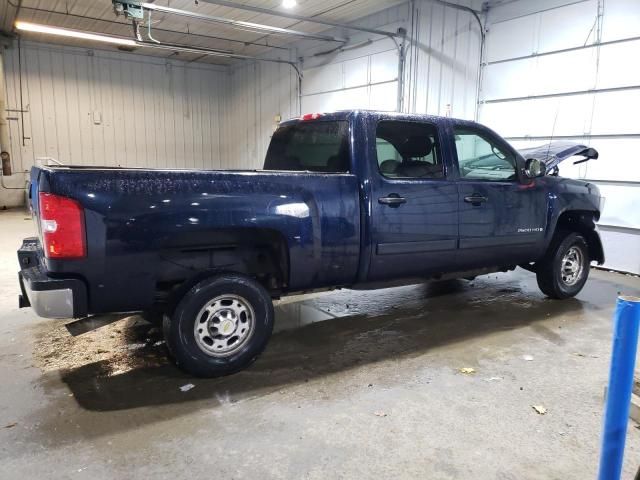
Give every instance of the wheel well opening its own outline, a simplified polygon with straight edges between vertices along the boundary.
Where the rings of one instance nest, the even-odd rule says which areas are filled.
[[[222,273],[237,273],[246,275],[258,281],[275,296],[289,287],[289,255],[287,243],[281,233],[270,229],[248,228],[239,229],[223,229],[196,235],[172,239],[172,243],[163,246],[158,255],[158,264],[156,270],[156,292],[154,304],[168,306],[175,303],[191,288],[204,279]]]
[[[595,223],[598,219],[598,213],[591,211],[570,211],[564,213],[559,217],[556,228],[556,232],[565,231],[570,231],[580,233],[585,239],[589,249],[589,253],[591,261],[595,261],[601,264],[604,262],[604,254],[601,242],[595,228]]]

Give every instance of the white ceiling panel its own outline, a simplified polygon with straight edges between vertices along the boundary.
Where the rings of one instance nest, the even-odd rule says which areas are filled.
[[[152,35],[165,43],[178,43],[223,50],[251,56],[260,55],[275,48],[282,53],[282,57],[289,58],[287,47],[298,38],[288,35],[278,35],[240,29],[221,24],[156,12],[152,16]],[[115,15],[111,0],[23,0],[18,19],[67,28],[128,37],[132,37],[132,27],[126,19]],[[329,27],[320,24],[215,5],[203,0],[157,0],[154,4],[209,15],[314,33],[326,31]],[[342,23],[350,23],[399,3],[397,0],[298,0],[298,5],[293,13],[308,17],[317,17]],[[281,10],[281,0],[237,0],[233,3],[270,9],[276,12]],[[7,0],[0,0],[0,29],[9,30],[14,13]],[[60,37],[46,36],[23,33],[24,37],[31,40],[67,44],[78,46],[78,42]],[[173,52],[145,50],[145,55],[172,56]],[[96,47],[96,45],[85,42],[85,47]],[[349,34],[348,30],[339,34]]]

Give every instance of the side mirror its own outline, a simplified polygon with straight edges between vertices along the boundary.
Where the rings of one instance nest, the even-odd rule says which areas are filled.
[[[531,179],[541,177],[546,174],[546,166],[541,160],[534,158],[526,160],[524,172],[527,177]]]

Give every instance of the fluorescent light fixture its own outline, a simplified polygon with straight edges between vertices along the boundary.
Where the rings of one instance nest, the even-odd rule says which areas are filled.
[[[27,22],[18,21],[14,24],[17,30],[55,35],[101,42],[130,46],[134,47],[137,45],[134,40],[123,38],[80,31],[31,23]]]
[[[295,0],[283,0],[282,5],[283,8],[289,9],[293,8],[297,6],[297,1]]]

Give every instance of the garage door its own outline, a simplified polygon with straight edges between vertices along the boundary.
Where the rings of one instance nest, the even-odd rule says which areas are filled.
[[[312,66],[303,70],[304,77],[302,93],[302,112],[320,112],[349,109],[364,108],[393,111],[397,108],[398,70],[398,50],[390,39],[383,39],[363,48],[340,54],[330,61],[317,66]]]
[[[607,199],[600,223],[609,268],[640,274],[640,123],[637,118],[640,107],[640,66],[636,60],[640,55],[640,3],[636,0],[591,0],[575,2],[560,1],[529,2],[520,1],[490,11],[481,98],[480,120],[501,133],[518,148],[543,144],[555,138],[585,143],[598,149],[601,159],[576,166],[562,164],[561,175],[594,181]],[[528,9],[516,9],[513,4],[528,5]]]

